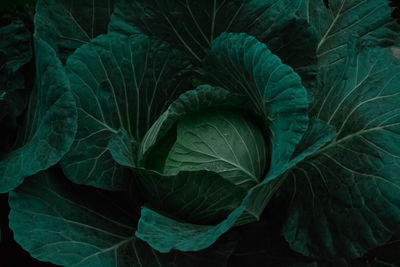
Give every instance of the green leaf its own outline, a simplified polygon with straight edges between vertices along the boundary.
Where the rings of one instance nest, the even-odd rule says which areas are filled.
[[[267,44],[271,51],[280,57],[284,63],[292,66],[302,78],[303,84],[307,87],[313,86],[313,82],[316,72],[316,60],[315,51],[318,42],[314,28],[296,14],[301,7],[301,1],[295,0],[233,0],[229,1],[217,0],[205,0],[201,1],[189,0],[164,0],[136,1],[122,0],[117,2],[110,24],[109,30],[129,35],[138,32],[142,32],[154,38],[163,40],[183,51],[193,63],[197,64],[207,57],[211,49],[213,41],[223,32],[244,32],[255,37],[260,41]]]
[[[0,28],[0,95],[1,93],[0,120],[7,114],[10,114],[14,117],[19,116],[27,106],[27,92],[23,90],[25,87],[25,79],[20,71],[21,67],[29,62],[32,57],[32,49],[31,36],[30,32],[26,29],[22,23],[18,22],[19,23],[12,23],[6,26]]]
[[[101,34],[106,33],[108,24],[112,13],[115,0],[77,1],[79,0],[39,0],[36,7],[35,20],[35,33],[54,48],[62,62],[65,63],[66,59],[79,47],[90,42],[92,39]]]
[[[107,146],[113,159],[119,164],[123,166],[130,167],[135,167],[136,163],[136,159],[134,158],[136,154],[136,146],[131,144],[130,138],[128,134],[124,128],[120,128],[116,134],[111,137]]]
[[[222,178],[220,174],[208,171],[182,171],[175,175],[161,174],[155,171],[140,169],[134,169],[135,174],[140,183],[140,190],[146,197],[152,208],[159,210],[167,214],[188,222],[199,224],[214,224],[224,219],[237,207],[238,207],[246,194],[246,190],[240,187],[234,185],[230,182]]]
[[[2,160],[3,156],[9,152],[14,144],[15,135],[19,127],[17,117],[21,115],[26,108],[28,102],[29,90],[25,90],[26,84],[26,78],[30,81],[30,76],[34,76],[34,72],[26,75],[22,74],[21,69],[24,65],[31,61],[32,55],[32,50],[31,35],[21,22],[16,22],[0,28],[0,126],[2,130],[0,132],[0,160]]]
[[[260,41],[266,44],[273,54],[279,56],[283,63],[290,66],[301,78],[302,83],[306,89],[314,87],[315,83],[316,75],[318,71],[317,66],[317,57],[315,52],[318,42],[317,35],[314,28],[304,19],[296,18],[298,19],[292,19],[286,23],[284,27],[277,32],[276,32],[274,36],[266,36],[262,33],[259,33],[255,31],[245,32],[255,37]]]
[[[117,3],[110,25],[110,30],[130,34],[141,31],[154,38],[161,39],[185,52],[191,58],[198,63],[207,55],[211,47],[213,40],[223,32],[246,32],[266,41],[273,41],[278,49],[286,45],[279,41],[278,35],[285,29],[289,30],[296,24],[292,22],[296,19],[295,11],[299,8],[299,1],[293,0],[234,0],[230,1],[214,0],[197,1],[193,0],[182,0],[174,1],[168,0],[134,1],[122,0]],[[299,51],[299,47],[309,49],[300,45],[293,46],[293,51]],[[301,31],[304,29],[297,28]]]
[[[174,252],[166,255],[160,254],[134,236],[137,219],[137,210],[131,206],[123,194],[103,191],[96,189],[76,185],[65,179],[61,173],[54,169],[49,171],[40,173],[26,181],[21,187],[10,193],[9,202],[11,208],[10,217],[10,227],[14,233],[15,240],[36,259],[46,261],[65,266],[78,266],[82,267],[101,266],[109,266],[126,267],[137,266],[150,267],[157,266],[161,267],[210,266],[223,267],[235,244],[232,238],[227,239],[208,250],[197,253],[184,253]]]
[[[2,73],[14,73],[18,71],[23,65],[30,61],[32,57],[31,41],[31,37],[29,32],[24,26],[21,22],[14,22],[6,26],[0,27],[0,52],[4,58],[1,59],[1,69]]]
[[[400,222],[400,181],[398,177],[400,152],[398,144],[400,143],[400,111],[399,107],[400,67],[398,59],[394,57],[389,49],[367,48],[357,46],[349,50],[344,69],[339,69],[334,66],[326,66],[320,70],[318,92],[313,92],[315,101],[311,114],[333,125],[338,130],[335,138],[326,146],[293,168],[286,183],[281,190],[281,202],[287,201],[288,215],[282,232],[293,249],[304,254],[326,259],[339,257],[350,258],[360,257],[368,250],[381,245],[388,241]]]
[[[183,91],[191,88],[186,69],[187,64],[177,51],[171,49],[164,43],[151,40],[143,35],[138,35],[127,37],[117,34],[106,34],[93,39],[91,43],[81,47],[68,59],[66,67],[72,90],[76,99],[78,111],[78,132],[71,149],[62,162],[62,167],[68,178],[77,183],[90,185],[111,190],[125,189],[132,178],[128,175],[123,175],[127,170],[119,166],[111,156],[108,146],[110,140],[121,127],[128,133],[129,146],[139,143],[147,131],[157,119],[177,97]],[[136,159],[136,154],[131,156]]]
[[[343,61],[347,55],[347,46],[348,40],[356,38],[366,40],[372,44],[383,46],[392,45],[397,37],[400,29],[396,22],[391,16],[392,11],[387,0],[362,1],[344,0],[329,0],[329,8],[326,8],[321,0],[305,0],[301,10],[302,14],[316,30],[318,36],[317,55],[321,64],[331,64]]]
[[[237,224],[240,225],[248,223],[259,219],[259,217],[271,198],[286,179],[290,169],[313,153],[317,151],[327,143],[333,139],[336,133],[333,127],[319,120],[311,119],[307,129],[295,150],[289,162],[269,171],[266,177],[261,184],[253,188],[253,192],[248,193],[248,203],[246,203],[246,213],[238,220]],[[307,144],[304,146],[301,144]]]
[[[197,114],[190,115],[185,117],[178,122],[177,131],[177,138],[168,155],[165,164],[164,173],[173,175],[181,171],[194,171],[205,170],[212,171],[219,174],[225,179],[236,186],[246,189],[248,189],[257,184],[264,174],[267,166],[267,154],[264,139],[259,129],[251,123],[248,119],[236,114],[229,112],[210,112],[206,113],[202,112]]]
[[[211,245],[234,224],[234,222],[244,209],[241,207],[230,214],[227,219],[226,219],[216,226],[206,225],[197,225],[188,223],[184,223],[161,215],[154,211],[143,206],[141,213],[141,217],[135,235],[139,238],[145,241],[154,249],[162,253],[167,253],[174,249],[182,251],[198,251],[206,248]]]
[[[110,30],[126,33],[131,33],[139,30],[148,35],[154,38],[163,40],[187,53],[188,56],[199,62],[202,60],[209,49],[214,38],[224,31],[228,31],[243,7],[248,0],[223,1],[217,0],[195,1],[191,0],[187,1],[180,0],[176,1],[166,0],[136,1],[122,0],[117,3],[110,26]]]
[[[212,44],[212,52],[215,57],[214,62],[209,72],[216,84],[232,92],[245,94],[252,103],[253,108],[264,118],[270,132],[265,134],[270,136],[271,156],[270,168],[272,172],[277,168],[286,164],[292,155],[296,145],[300,140],[308,125],[308,117],[307,113],[308,101],[307,92],[301,83],[300,78],[291,67],[283,64],[279,58],[270,52],[266,46],[258,41],[253,37],[243,34],[222,33]]]
[[[235,225],[243,225],[258,219],[268,202],[275,193],[286,177],[283,173],[294,166],[299,162],[322,147],[333,138],[333,130],[330,126],[321,127],[321,123],[311,123],[308,132],[316,132],[315,125],[319,130],[319,134],[317,138],[313,138],[314,144],[309,143],[309,147],[286,164],[269,173],[265,179],[258,185],[249,190],[241,205],[231,212],[227,218],[216,225],[201,225],[181,222],[158,213],[146,207],[142,207],[141,217],[139,221],[136,236],[145,241],[155,249],[164,253],[174,249],[182,251],[196,251],[201,250],[210,246],[222,235]],[[306,132],[305,136],[310,135]]]
[[[213,87],[209,85],[200,85],[194,90],[190,90],[180,95],[157,120],[151,127],[143,138],[143,139],[140,145],[139,156],[139,161],[143,167],[145,164],[146,160],[151,152],[156,146],[159,150],[159,144],[162,139],[171,134],[168,134],[176,123],[179,120],[188,115],[193,113],[216,109],[226,109],[230,110],[235,109],[242,109],[242,107],[248,106],[241,95],[237,94],[233,94],[223,88],[217,87]],[[161,172],[163,169],[162,165]]]
[[[310,154],[318,150],[314,145],[319,145],[319,140],[327,140],[329,141],[335,137],[336,131],[334,127],[321,120],[313,118],[311,119],[307,130],[300,141],[297,145],[295,150],[291,158],[291,159],[295,159],[303,154]]]
[[[27,123],[22,136],[19,148],[6,155],[4,159],[0,162],[0,192],[7,192],[20,185],[25,177],[32,175],[57,163],[70,148],[76,132],[76,107],[65,72],[53,49],[40,39],[36,37],[35,42],[36,68],[38,74],[37,81],[37,88],[31,97],[29,107],[27,113]]]

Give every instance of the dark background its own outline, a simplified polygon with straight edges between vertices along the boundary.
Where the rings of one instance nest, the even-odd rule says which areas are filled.
[[[9,214],[8,198],[8,194],[0,194],[0,228],[1,232],[0,241],[0,267],[50,267],[55,265],[38,261],[34,259],[13,240],[13,233],[8,227],[8,218],[7,214]],[[33,30],[33,15],[35,0],[0,0],[0,26],[7,25],[12,19],[19,18],[23,20],[28,29]],[[391,0],[391,5],[395,8],[392,15],[400,24],[400,1]],[[327,4],[327,0],[323,1]]]

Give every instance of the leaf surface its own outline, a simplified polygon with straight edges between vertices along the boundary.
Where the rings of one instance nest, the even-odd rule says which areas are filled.
[[[141,164],[145,164],[147,158],[151,152],[161,140],[168,136],[170,132],[179,120],[193,113],[200,113],[209,110],[217,109],[238,110],[242,110],[242,106],[247,106],[247,103],[240,94],[233,94],[223,88],[210,86],[211,85],[200,85],[194,90],[190,90],[180,95],[156,121],[151,127],[145,135],[140,145],[139,154],[139,161]],[[163,163],[160,171],[163,171]]]
[[[90,1],[68,0],[39,0],[36,7],[35,20],[35,31],[38,36],[54,48],[62,62],[65,63],[66,59],[79,47],[90,42],[92,39],[101,34],[106,33],[108,24],[112,13],[115,0],[102,0]]]
[[[234,32],[239,33],[244,32],[255,37],[262,42],[266,43],[273,52],[281,57],[284,62],[292,66],[301,76],[305,84],[309,85],[316,72],[315,65],[316,61],[315,52],[317,41],[316,35],[312,28],[303,18],[299,17],[296,13],[301,6],[301,1],[293,0],[233,0],[229,1],[219,0],[205,0],[201,1],[189,0],[166,0],[136,1],[122,0],[117,3],[108,30],[128,34],[142,32],[156,39],[160,39],[179,49],[195,64],[199,64],[209,54],[214,40],[223,32]]]
[[[26,108],[28,101],[29,90],[26,87],[26,78],[30,79],[30,77],[25,77],[20,70],[26,64],[31,61],[32,55],[31,35],[21,22],[14,22],[0,28],[0,123],[2,131],[0,133],[0,159],[12,149],[14,136],[19,127],[17,119]],[[33,72],[30,76],[34,76]]]
[[[117,190],[126,188],[126,184],[131,182],[131,178],[128,174],[123,175],[127,170],[120,167],[111,156],[108,146],[110,140],[122,128],[128,133],[129,147],[136,147],[153,123],[167,108],[178,95],[185,90],[190,89],[190,85],[187,79],[186,62],[182,60],[178,52],[171,50],[165,43],[154,41],[143,35],[127,37],[117,34],[100,35],[89,44],[81,47],[67,61],[66,67],[72,90],[76,98],[78,113],[78,132],[71,149],[62,162],[62,167],[68,178],[77,183],[90,185],[105,189]],[[116,179],[121,176],[123,180]]]
[[[27,122],[19,143],[19,147],[5,156],[0,163],[0,192],[7,192],[20,185],[25,177],[32,175],[57,163],[65,154],[70,148],[76,132],[76,107],[65,72],[53,49],[39,38],[35,37],[36,70],[38,74],[36,88],[31,97],[27,113]]]
[[[165,255],[155,251],[145,243],[138,239],[134,235],[137,219],[137,210],[131,206],[122,193],[114,193],[76,185],[64,178],[62,174],[54,169],[36,175],[10,194],[9,201],[11,209],[10,216],[10,227],[13,231],[16,241],[35,258],[42,261],[46,261],[65,266],[78,266],[82,267],[97,266],[106,266],[129,267],[133,266],[154,267],[158,266],[162,267],[209,266],[224,266],[228,255],[232,252],[234,245],[233,239],[228,239],[215,245],[212,249],[196,253],[190,253],[184,254],[177,252]]]
[[[266,168],[267,160],[267,154],[264,139],[259,129],[239,115],[231,113],[218,113],[204,113],[187,116],[178,122],[177,131],[177,138],[168,155],[165,163],[164,172],[168,174],[175,174],[181,171],[190,171],[207,170],[215,172],[219,174],[225,179],[237,186],[248,189],[257,184],[262,177]]]
[[[307,128],[308,122],[307,108],[308,100],[307,92],[301,83],[300,78],[290,67],[282,63],[279,57],[271,53],[267,47],[256,39],[245,34],[223,33],[212,43],[212,51],[215,58],[213,66],[210,71],[215,83],[232,92],[244,94],[251,103],[256,112],[262,116],[269,129],[269,133],[265,133],[270,139],[271,152],[270,167],[272,172],[289,161],[296,145]]]
[[[226,218],[241,202],[246,194],[246,190],[233,184],[214,172],[201,170],[202,171],[182,171],[173,175],[161,174],[155,171],[135,168],[134,172],[141,185],[140,189],[142,190],[147,199],[151,204],[151,208],[159,210],[167,214],[183,221],[198,224],[214,224]]]
[[[282,187],[281,197],[287,200],[289,212],[283,230],[284,236],[294,249],[306,255],[322,258],[359,258],[368,250],[384,244],[389,240],[400,221],[400,180],[398,179],[400,151],[398,145],[400,141],[400,116],[398,104],[400,100],[399,84],[400,66],[398,61],[388,49],[364,48],[354,45],[354,50],[350,50],[343,70],[333,66],[327,66],[320,71],[318,91],[314,94],[315,104],[311,110],[311,114],[333,125],[337,130],[335,138],[326,146],[293,168],[286,183]]]
[[[357,38],[367,41],[375,46],[386,47],[392,45],[395,41],[398,35],[400,28],[391,16],[392,11],[387,0],[376,0],[372,1],[364,0],[360,1],[346,0],[329,0],[329,8],[326,8],[321,0],[304,0],[299,11],[315,29],[318,36],[318,43],[316,51],[320,64],[332,64],[344,61],[347,55],[347,44],[349,40]]]
[[[271,172],[267,176],[261,183],[249,190],[240,205],[234,210],[222,221],[215,225],[201,225],[181,222],[169,217],[160,214],[153,210],[146,207],[142,208],[141,215],[135,235],[149,244],[155,249],[164,253],[168,252],[172,249],[183,251],[198,251],[208,247],[212,244],[233,226],[246,224],[257,220],[268,202],[275,193],[286,177],[281,175],[302,160],[322,147],[333,138],[334,132],[332,128],[321,122],[322,123],[311,123],[308,132],[316,132],[316,127],[318,130],[318,138],[313,137],[314,143],[309,142],[309,147],[294,158],[290,162]],[[308,136],[307,131],[305,136]]]

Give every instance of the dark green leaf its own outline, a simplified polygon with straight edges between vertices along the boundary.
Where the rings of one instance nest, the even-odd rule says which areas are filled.
[[[223,33],[212,43],[212,52],[216,58],[210,73],[217,84],[230,91],[244,94],[252,103],[253,108],[262,115],[269,128],[269,133],[271,150],[270,168],[272,172],[289,161],[296,145],[307,128],[308,120],[307,112],[308,102],[307,92],[302,85],[299,77],[291,67],[283,64],[279,58],[270,52],[266,46],[247,34],[231,34]]]
[[[398,35],[400,27],[390,15],[392,11],[387,0],[376,0],[372,1],[364,0],[360,1],[346,0],[329,0],[329,8],[326,8],[321,0],[303,0],[303,2],[300,13],[315,29],[317,33],[319,42],[317,48],[317,55],[321,64],[331,64],[345,60],[347,53],[347,44],[349,40],[359,38],[380,46],[387,46],[394,43]]]
[[[214,87],[207,85],[201,85],[194,90],[190,90],[180,95],[157,120],[148,131],[144,137],[140,147],[139,156],[139,160],[143,165],[146,161],[148,155],[162,139],[166,137],[178,120],[190,114],[217,109],[243,109],[242,107],[247,105],[246,101],[244,101],[242,96],[238,94],[233,94],[226,90],[219,87]],[[163,163],[162,165],[161,172],[163,169]]]
[[[223,32],[245,32],[255,36],[265,42],[273,41],[275,49],[283,51],[308,51],[309,47],[303,46],[304,42],[309,42],[310,40],[302,40],[296,37],[309,30],[297,26],[294,22],[297,18],[295,14],[300,5],[300,1],[292,0],[234,0],[230,1],[214,0],[197,1],[193,0],[180,0],[176,1],[168,0],[133,1],[123,0],[117,3],[110,25],[110,30],[130,34],[141,31],[155,38],[164,40],[186,52],[192,58],[200,62],[209,52],[213,40]],[[286,46],[285,40],[289,41],[289,34],[292,33],[290,41],[298,40],[297,46]],[[279,36],[282,32],[287,32],[286,39]]]
[[[83,267],[104,266],[130,267],[134,266],[153,267],[185,267],[189,265],[194,267],[213,266],[220,267],[224,266],[228,255],[232,252],[234,244],[233,239],[227,239],[208,250],[197,253],[184,253],[174,252],[170,254],[162,255],[152,249],[145,243],[135,237],[134,233],[137,220],[137,210],[131,207],[122,193],[112,193],[76,185],[62,177],[62,173],[52,170],[40,173],[31,178],[14,192],[10,193],[9,200],[11,209],[10,218],[10,226],[14,233],[16,241],[34,257],[42,261],[46,261],[65,266],[79,266]]]
[[[398,177],[400,162],[400,152],[398,144],[400,143],[400,111],[399,107],[400,97],[399,62],[388,49],[363,48],[359,46],[349,50],[344,70],[330,65],[322,69],[319,78],[319,86],[314,95],[315,105],[310,113],[334,126],[338,131],[333,141],[298,165],[290,172],[288,181],[282,188],[281,197],[288,200],[288,216],[284,226],[283,233],[293,249],[304,254],[326,259],[339,257],[352,258],[360,257],[368,250],[387,242],[400,222],[400,181]]]
[[[123,166],[130,167],[135,167],[136,161],[135,157],[137,153],[136,146],[132,146],[129,135],[122,127],[118,132],[111,137],[107,146],[114,160],[119,164]]]
[[[316,141],[288,163],[280,167],[269,173],[263,182],[249,190],[246,196],[239,207],[229,214],[227,218],[216,225],[199,225],[181,222],[162,215],[146,207],[142,208],[142,213],[138,225],[136,236],[150,244],[155,249],[161,252],[167,252],[172,249],[176,249],[182,251],[197,251],[208,247],[233,226],[245,224],[257,220],[268,202],[275,193],[286,177],[283,173],[294,166],[299,162],[322,147],[333,138],[333,130],[329,127],[318,127],[320,130],[318,137],[312,139]],[[315,128],[311,127],[308,131],[315,132]],[[309,125],[321,125],[313,123]],[[305,136],[309,135],[306,132]]]
[[[267,44],[273,53],[278,55],[285,64],[290,64],[302,78],[305,87],[312,87],[316,72],[316,61],[315,50],[317,46],[317,37],[313,28],[304,19],[299,17],[296,13],[301,7],[301,1],[295,0],[233,0],[229,1],[217,0],[181,0],[177,1],[167,0],[136,1],[122,0],[117,3],[110,25],[110,30],[129,34],[136,33],[141,31],[154,38],[163,40],[185,52],[189,58],[197,65],[209,54],[213,40],[223,32],[244,32],[255,37],[262,42]]]
[[[58,162],[70,148],[76,132],[76,107],[64,69],[57,57],[54,50],[39,38],[35,38],[36,69],[38,74],[37,81],[37,88],[31,97],[29,108],[27,114],[27,122],[24,130],[24,134],[20,141],[20,147],[7,155],[0,163],[0,192],[6,192],[13,189],[22,183],[23,179],[40,171],[48,168]]]
[[[0,125],[1,129],[0,134],[0,160],[2,160],[3,156],[9,152],[14,144],[15,136],[18,129],[18,124],[17,119],[26,108],[28,102],[29,90],[25,90],[25,77],[20,70],[24,65],[31,61],[32,55],[31,35],[22,23],[13,23],[0,28]],[[29,73],[30,76],[34,76],[34,73]]]
[[[0,121],[5,115],[10,114],[15,117],[21,114],[26,107],[28,93],[22,89],[25,89],[24,77],[20,71],[21,67],[32,59],[32,52],[31,35],[22,23],[13,23],[0,28],[0,93],[2,97],[0,99]]]
[[[31,41],[31,37],[29,32],[24,26],[21,22],[17,23],[12,23],[6,26],[0,28],[0,43],[1,63],[0,67],[1,73],[9,74],[17,72],[23,65],[30,61],[32,56]],[[5,78],[2,74],[1,79]]]
[[[101,188],[114,190],[126,188],[126,184],[131,181],[131,176],[122,174],[127,171],[120,167],[111,156],[108,146],[109,141],[117,132],[121,128],[125,129],[129,137],[130,146],[134,146],[139,143],[147,131],[157,119],[177,97],[182,92],[190,88],[185,69],[187,65],[185,61],[181,59],[180,54],[163,43],[151,40],[143,35],[127,37],[117,34],[107,34],[95,38],[90,44],[80,47],[68,60],[66,66],[72,89],[77,102],[78,114],[78,130],[76,139],[70,151],[62,161],[63,168],[68,178],[77,183],[91,185]],[[116,177],[122,177],[118,181]]]
[[[245,190],[222,178],[219,174],[208,171],[182,171],[175,175],[161,174],[157,172],[141,169],[136,169],[134,171],[141,184],[141,190],[144,194],[151,205],[151,207],[187,222],[202,224],[214,224],[224,219],[233,210],[238,207],[246,194]]]
[[[101,34],[106,33],[108,24],[112,13],[115,0],[98,0],[94,1],[76,0],[39,0],[36,8],[35,23],[35,31],[38,36],[52,46],[56,51],[60,59],[65,62],[69,55],[71,54],[79,47],[90,42],[92,39]]]
[[[165,162],[164,173],[173,175],[181,171],[194,171],[205,170],[212,171],[219,174],[225,179],[236,186],[246,189],[256,185],[262,179],[267,167],[267,153],[264,139],[259,129],[249,122],[247,118],[244,118],[239,115],[229,112],[207,112],[200,113],[187,116],[178,122],[177,131],[177,139],[170,151]]]
[[[110,30],[126,33],[131,33],[139,30],[152,37],[166,41],[170,44],[186,52],[189,56],[199,63],[204,57],[211,46],[211,42],[222,32],[229,31],[243,7],[250,0],[236,0],[230,1],[212,0],[199,1],[189,0],[180,0],[176,1],[166,0],[136,1],[122,0],[117,3],[110,26]]]

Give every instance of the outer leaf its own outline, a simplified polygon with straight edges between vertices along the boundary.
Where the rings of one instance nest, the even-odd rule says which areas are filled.
[[[22,66],[30,61],[32,57],[32,52],[31,35],[22,23],[13,23],[0,28],[0,123],[2,131],[0,133],[0,158],[9,151],[13,144],[14,136],[18,126],[16,119],[25,110],[28,100],[28,90],[25,90],[25,78],[19,70]]]
[[[136,147],[132,147],[129,135],[124,128],[120,128],[116,134],[111,137],[108,144],[108,148],[114,160],[119,164],[123,166],[132,167],[136,167],[136,159],[134,158],[136,154]]]
[[[39,0],[36,7],[35,24],[35,31],[37,35],[52,46],[56,50],[59,57],[63,62],[79,47],[90,42],[92,39],[101,34],[106,33],[111,14],[112,13],[115,0],[102,0],[90,1],[68,0]]]
[[[335,126],[338,132],[335,138],[331,143],[297,166],[290,172],[287,184],[282,186],[282,198],[289,198],[289,210],[283,233],[288,241],[295,250],[307,255],[323,258],[335,258],[339,257],[354,258],[362,256],[367,250],[383,244],[389,240],[400,221],[400,181],[398,177],[400,152],[398,144],[400,143],[400,110],[398,104],[400,100],[400,66],[398,60],[388,50],[358,48],[354,50],[350,50],[345,69],[340,72],[334,67],[327,67],[321,70],[319,93],[314,95],[316,104],[311,113]]]
[[[32,175],[57,163],[70,148],[76,132],[76,109],[75,104],[65,72],[53,49],[40,39],[35,38],[36,69],[39,74],[37,80],[37,89],[31,97],[31,101],[27,116],[27,124],[24,133],[24,137],[21,143],[21,147],[13,151],[4,158],[0,163],[0,192],[7,192],[20,185],[25,177]]]
[[[217,0],[205,0],[201,1],[191,0],[164,0],[136,1],[122,0],[117,3],[110,25],[110,30],[130,34],[140,31],[154,38],[165,40],[170,44],[186,52],[187,56],[196,64],[202,61],[209,53],[213,40],[223,32],[244,32],[254,36],[263,42],[267,43],[271,50],[282,58],[284,62],[292,66],[302,77],[304,82],[308,84],[315,71],[313,64],[316,63],[315,50],[317,43],[315,33],[312,28],[295,14],[300,7],[301,0],[233,0],[229,1]]]
[[[76,139],[70,151],[62,161],[63,170],[72,181],[82,184],[87,184],[106,189],[124,189],[131,178],[122,174],[125,170],[116,163],[109,152],[108,144],[110,139],[121,128],[125,129],[129,136],[130,146],[138,144],[152,124],[182,91],[190,88],[185,70],[186,62],[181,59],[180,54],[173,50],[163,43],[151,40],[143,35],[132,36],[128,38],[117,34],[108,34],[97,37],[90,44],[80,47],[67,61],[66,68],[77,103],[79,119]],[[117,177],[126,177],[126,180],[117,180]]]
[[[268,47],[274,54],[279,56],[283,63],[288,65],[293,68],[296,73],[301,77],[301,81],[306,89],[311,88],[315,86],[315,80],[317,72],[317,57],[315,52],[318,42],[314,27],[311,26],[306,20],[300,19],[291,19],[283,28],[276,32],[274,36],[267,36],[262,32],[252,31],[246,32],[268,45]],[[275,20],[275,16],[271,17]]]
[[[149,154],[156,146],[171,130],[178,120],[192,113],[201,112],[208,110],[212,110],[217,108],[222,109],[237,109],[247,105],[246,101],[244,101],[242,96],[238,94],[233,94],[223,88],[206,85],[202,85],[193,90],[187,91],[179,96],[157,120],[146,133],[140,146],[139,155],[140,162],[144,164]]]
[[[267,163],[267,154],[264,139],[259,129],[246,119],[239,115],[231,113],[216,112],[189,115],[178,122],[177,131],[177,138],[168,155],[165,164],[164,172],[168,174],[175,174],[181,171],[191,171],[208,170],[219,174],[225,179],[231,183],[244,189],[248,189],[257,184],[264,174]]]
[[[399,27],[391,16],[391,9],[387,0],[376,0],[372,1],[364,0],[360,1],[346,0],[329,0],[329,8],[326,8],[321,0],[304,0],[301,10],[302,15],[314,26],[318,35],[319,42],[317,48],[317,55],[321,64],[331,64],[336,62],[345,60],[347,53],[347,45],[349,38],[361,38],[379,46],[387,46],[393,44],[398,35]]]
[[[11,83],[17,82],[15,80],[9,84],[4,84],[7,82],[6,75],[10,75],[14,74],[25,64],[30,61],[32,57],[31,40],[31,36],[29,32],[22,23],[12,23],[8,25],[0,28],[0,51],[1,59],[0,63],[1,71],[0,81],[2,87],[9,87],[14,85]],[[3,90],[7,88],[2,88]]]
[[[289,161],[296,145],[307,128],[308,120],[307,112],[308,102],[307,93],[301,83],[299,76],[288,66],[283,64],[279,58],[270,52],[266,46],[258,41],[253,37],[243,34],[231,34],[223,33],[212,43],[212,51],[216,58],[214,67],[209,71],[216,83],[230,91],[244,93],[248,99],[252,101],[253,106],[257,112],[263,116],[269,128],[270,133],[271,159],[270,167],[272,172]]]
[[[126,267],[136,266],[151,267],[158,266],[162,267],[209,266],[225,266],[226,257],[232,252],[232,242],[228,239],[225,243],[221,243],[204,252],[183,254],[175,252],[167,255],[160,255],[134,236],[137,215],[135,210],[129,206],[121,193],[112,193],[76,185],[63,178],[61,173],[51,171],[40,173],[30,179],[15,191],[10,193],[9,202],[11,209],[10,216],[10,226],[14,233],[16,241],[34,257],[40,260],[66,266],[109,266]]]
[[[309,147],[288,163],[269,173],[263,182],[249,190],[246,196],[239,207],[234,210],[227,218],[216,225],[197,225],[188,223],[184,223],[161,215],[154,211],[145,207],[142,210],[141,217],[139,221],[136,236],[150,244],[155,249],[161,252],[167,252],[173,249],[184,251],[197,251],[208,247],[233,226],[252,222],[259,217],[267,203],[279,187],[286,177],[281,175],[302,160],[319,149],[333,138],[333,130],[329,127],[322,128],[318,123],[313,123],[309,126],[318,125],[319,133],[318,138],[312,138],[316,142],[309,145]],[[315,132],[315,127],[310,127],[308,132]]]
[[[270,199],[275,193],[281,185],[287,178],[288,170],[292,168],[297,164],[318,150],[334,138],[336,132],[335,132],[334,128],[318,120],[311,120],[307,130],[300,141],[300,143],[297,147],[290,161],[286,164],[270,170],[263,182],[259,185],[252,189],[254,191],[248,194],[248,202],[246,205],[246,212],[237,222],[238,225],[245,224],[259,219],[259,217],[268,203]],[[306,146],[301,145],[306,143]]]
[[[243,0],[225,1],[216,0],[196,1],[190,0],[188,1],[152,0],[150,1],[121,1],[117,4],[115,13],[110,26],[112,30],[127,32],[127,26],[132,25],[143,32],[158,39],[162,39],[186,51],[190,56],[199,61],[206,55],[211,46],[212,41],[221,33],[226,31],[230,31],[236,21],[243,20],[244,15],[250,15],[256,22],[259,16],[268,11],[272,5],[272,1],[268,1],[262,4],[258,1]],[[114,20],[121,21],[125,21],[126,24],[114,23]],[[279,3],[280,8],[285,4]]]
[[[218,173],[207,171],[183,171],[173,175],[161,174],[157,172],[141,169],[135,169],[134,171],[141,184],[141,189],[153,208],[160,210],[171,216],[179,218],[185,221],[199,224],[213,224],[217,223],[223,219],[240,204],[246,194],[246,190],[234,185],[230,182],[224,179]]]

